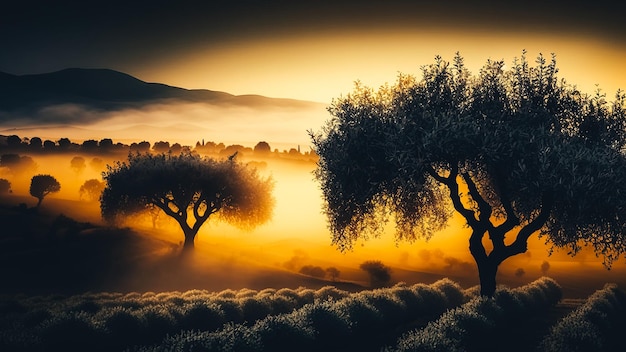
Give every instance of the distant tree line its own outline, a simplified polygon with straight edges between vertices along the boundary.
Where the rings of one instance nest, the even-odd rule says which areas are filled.
[[[277,157],[293,159],[305,159],[313,161],[317,161],[317,156],[313,150],[301,151],[300,146],[284,150],[272,149],[268,142],[260,141],[252,148],[237,144],[229,145],[204,140],[196,142],[195,146],[188,146],[177,143],[171,144],[167,141],[159,141],[152,144],[148,141],[134,142],[130,144],[125,144],[120,142],[114,143],[113,139],[107,138],[99,140],[92,139],[86,140],[79,144],[65,137],[55,141],[47,139],[43,141],[40,137],[22,138],[17,135],[4,136],[0,135],[0,152],[8,154],[28,153],[37,154],[60,153],[80,153],[98,155],[110,155],[134,153],[175,154],[192,152],[204,155],[213,155],[227,157],[237,152],[240,156],[269,157]]]

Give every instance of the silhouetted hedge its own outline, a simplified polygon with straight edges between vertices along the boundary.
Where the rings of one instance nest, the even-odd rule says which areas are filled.
[[[615,284],[607,284],[603,289],[597,291],[589,297],[583,305],[564,318],[555,325],[541,343],[540,349],[547,352],[566,351],[596,351],[618,351],[626,349],[626,343],[623,336],[626,331],[626,294],[618,289]]]

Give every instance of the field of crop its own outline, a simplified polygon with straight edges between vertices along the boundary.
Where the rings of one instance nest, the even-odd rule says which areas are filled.
[[[551,278],[542,278],[524,286],[512,289],[501,287],[492,300],[479,297],[476,288],[464,289],[446,278],[429,285],[421,284],[409,285],[401,283],[391,287],[352,293],[329,286],[317,290],[305,289],[228,290],[217,292],[194,290],[184,292],[142,293],[91,293],[69,296],[5,296],[0,303],[0,351],[308,351],[618,351],[626,322],[626,295],[614,285],[609,285],[583,300],[561,302],[561,287]]]

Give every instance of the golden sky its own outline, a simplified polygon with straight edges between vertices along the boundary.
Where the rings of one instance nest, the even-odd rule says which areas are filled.
[[[454,0],[428,1],[391,0],[383,1],[326,0],[297,2],[282,0],[201,1],[189,0],[177,1],[125,2],[114,0],[95,4],[83,5],[65,1],[52,3],[41,1],[8,3],[0,14],[0,42],[4,44],[0,61],[0,71],[16,74],[42,73],[73,67],[117,69],[149,82],[159,82],[177,86],[225,91],[235,94],[258,94],[276,97],[303,99],[329,103],[332,98],[349,92],[355,79],[374,87],[394,79],[399,72],[419,75],[419,67],[432,61],[437,54],[449,59],[459,50],[474,73],[489,58],[509,62],[525,48],[530,59],[539,54],[556,53],[562,76],[586,91],[593,91],[596,83],[610,95],[625,84],[626,34],[623,19],[609,0],[560,2],[532,0],[506,3],[493,0],[471,1]]]
[[[621,87],[626,87],[626,68],[623,64],[626,60],[626,48],[618,47],[591,37],[585,37],[514,33],[510,34],[487,31],[432,31],[424,30],[402,31],[372,31],[367,31],[312,35],[305,37],[289,37],[243,43],[225,44],[216,52],[201,49],[172,60],[166,64],[146,69],[138,72],[139,77],[188,88],[207,88],[227,91],[234,94],[257,93],[273,97],[284,97],[329,103],[333,98],[349,92],[353,87],[354,81],[359,80],[369,86],[377,87],[387,82],[394,82],[399,72],[420,76],[420,65],[432,63],[435,55],[440,55],[451,61],[456,51],[460,52],[472,72],[476,74],[487,59],[502,60],[509,64],[526,49],[529,60],[534,60],[541,53],[549,59],[552,52],[556,54],[561,77],[587,92],[595,92],[596,84],[611,97]]]

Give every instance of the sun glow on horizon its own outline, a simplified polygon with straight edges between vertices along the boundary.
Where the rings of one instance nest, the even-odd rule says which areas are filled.
[[[420,66],[432,63],[435,55],[440,55],[449,62],[457,51],[463,56],[470,71],[475,75],[487,59],[502,60],[507,64],[527,50],[530,63],[541,53],[549,59],[551,53],[556,53],[559,75],[589,94],[594,94],[596,84],[609,96],[625,86],[626,68],[621,64],[626,58],[626,48],[617,47],[590,37],[567,37],[536,33],[497,33],[468,30],[464,32],[428,30],[371,31],[324,33],[273,38],[262,41],[227,43],[216,49],[195,49],[166,64],[141,69],[136,72],[142,79],[165,82],[187,88],[220,90],[235,94],[260,94],[272,97],[300,99],[328,103],[334,98],[348,93],[352,90],[354,81],[359,80],[368,86],[375,87],[395,81],[399,72],[420,76]]]

